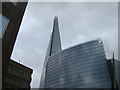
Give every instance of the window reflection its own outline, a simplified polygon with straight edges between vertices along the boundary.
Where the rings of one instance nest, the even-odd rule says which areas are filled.
[[[48,60],[47,72],[46,79],[46,87],[52,87],[53,84],[55,88],[56,87],[67,87],[71,88],[75,87],[86,88],[95,87],[93,88],[106,87],[111,87],[111,84],[109,76],[107,69],[107,66],[105,57],[105,53],[103,48],[101,44],[100,46],[101,41],[93,41],[95,42],[91,42],[84,44],[71,48],[68,49],[50,57]]]
[[[1,39],[8,25],[9,21],[9,19],[0,13],[0,37]]]

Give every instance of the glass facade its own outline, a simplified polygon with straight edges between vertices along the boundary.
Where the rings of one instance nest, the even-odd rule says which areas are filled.
[[[59,52],[62,51],[61,43],[59,31],[58,19],[56,16],[54,19],[53,29],[50,39],[48,47],[46,54],[44,63],[42,72],[40,84],[40,88],[44,88],[45,84],[44,86],[45,82],[46,71],[46,67],[48,60],[48,59],[50,56]]]
[[[8,18],[4,16],[0,13],[0,37],[1,39],[6,29],[9,22],[9,19]]]
[[[46,65],[46,69],[45,84],[45,88],[111,88],[111,83],[109,74],[107,66],[107,60],[104,58],[106,57],[105,54],[102,42],[100,41],[102,40],[94,40],[89,42],[75,46],[62,51],[56,54],[51,55],[48,59],[48,61]]]

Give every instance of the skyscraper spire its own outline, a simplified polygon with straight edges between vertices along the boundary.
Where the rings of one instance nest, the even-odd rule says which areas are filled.
[[[44,88],[45,80],[46,71],[46,67],[49,56],[51,56],[53,54],[60,52],[62,50],[61,45],[60,37],[59,30],[58,19],[59,18],[55,16],[54,18],[53,29],[50,39],[48,47],[45,58],[43,69],[41,78],[40,87],[40,88]]]
[[[55,15],[53,27],[53,31],[51,37],[51,39],[50,44],[51,42],[50,47],[50,56],[53,54],[58,52],[61,51],[61,44],[59,30],[58,19]]]

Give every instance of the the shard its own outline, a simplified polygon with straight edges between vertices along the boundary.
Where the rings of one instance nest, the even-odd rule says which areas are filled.
[[[62,50],[60,37],[59,30],[58,19],[59,18],[55,16],[53,25],[53,29],[50,39],[46,54],[43,68],[41,77],[40,88],[44,88],[45,84],[46,68],[47,66],[48,59],[51,55],[59,52]]]

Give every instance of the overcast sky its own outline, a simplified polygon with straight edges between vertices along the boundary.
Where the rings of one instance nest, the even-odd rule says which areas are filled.
[[[47,3],[49,2],[44,3],[40,2],[29,2],[27,6],[20,29],[16,42],[13,53],[11,58],[16,61],[18,62],[20,60],[21,64],[23,64],[33,69],[32,79],[32,83],[31,84],[32,88],[38,88],[39,86],[42,68],[46,51],[49,41],[52,30],[54,16],[58,16],[59,21],[60,37],[61,35],[62,48],[64,49],[77,44],[96,39],[100,38],[103,42],[107,58],[111,58],[113,52],[115,53],[115,57],[118,58],[118,9],[118,5],[117,1],[116,3],[111,2],[111,3],[106,2],[100,3],[96,2],[87,2],[83,3],[81,2],[77,3],[69,2],[57,2],[59,3],[51,2]]]

